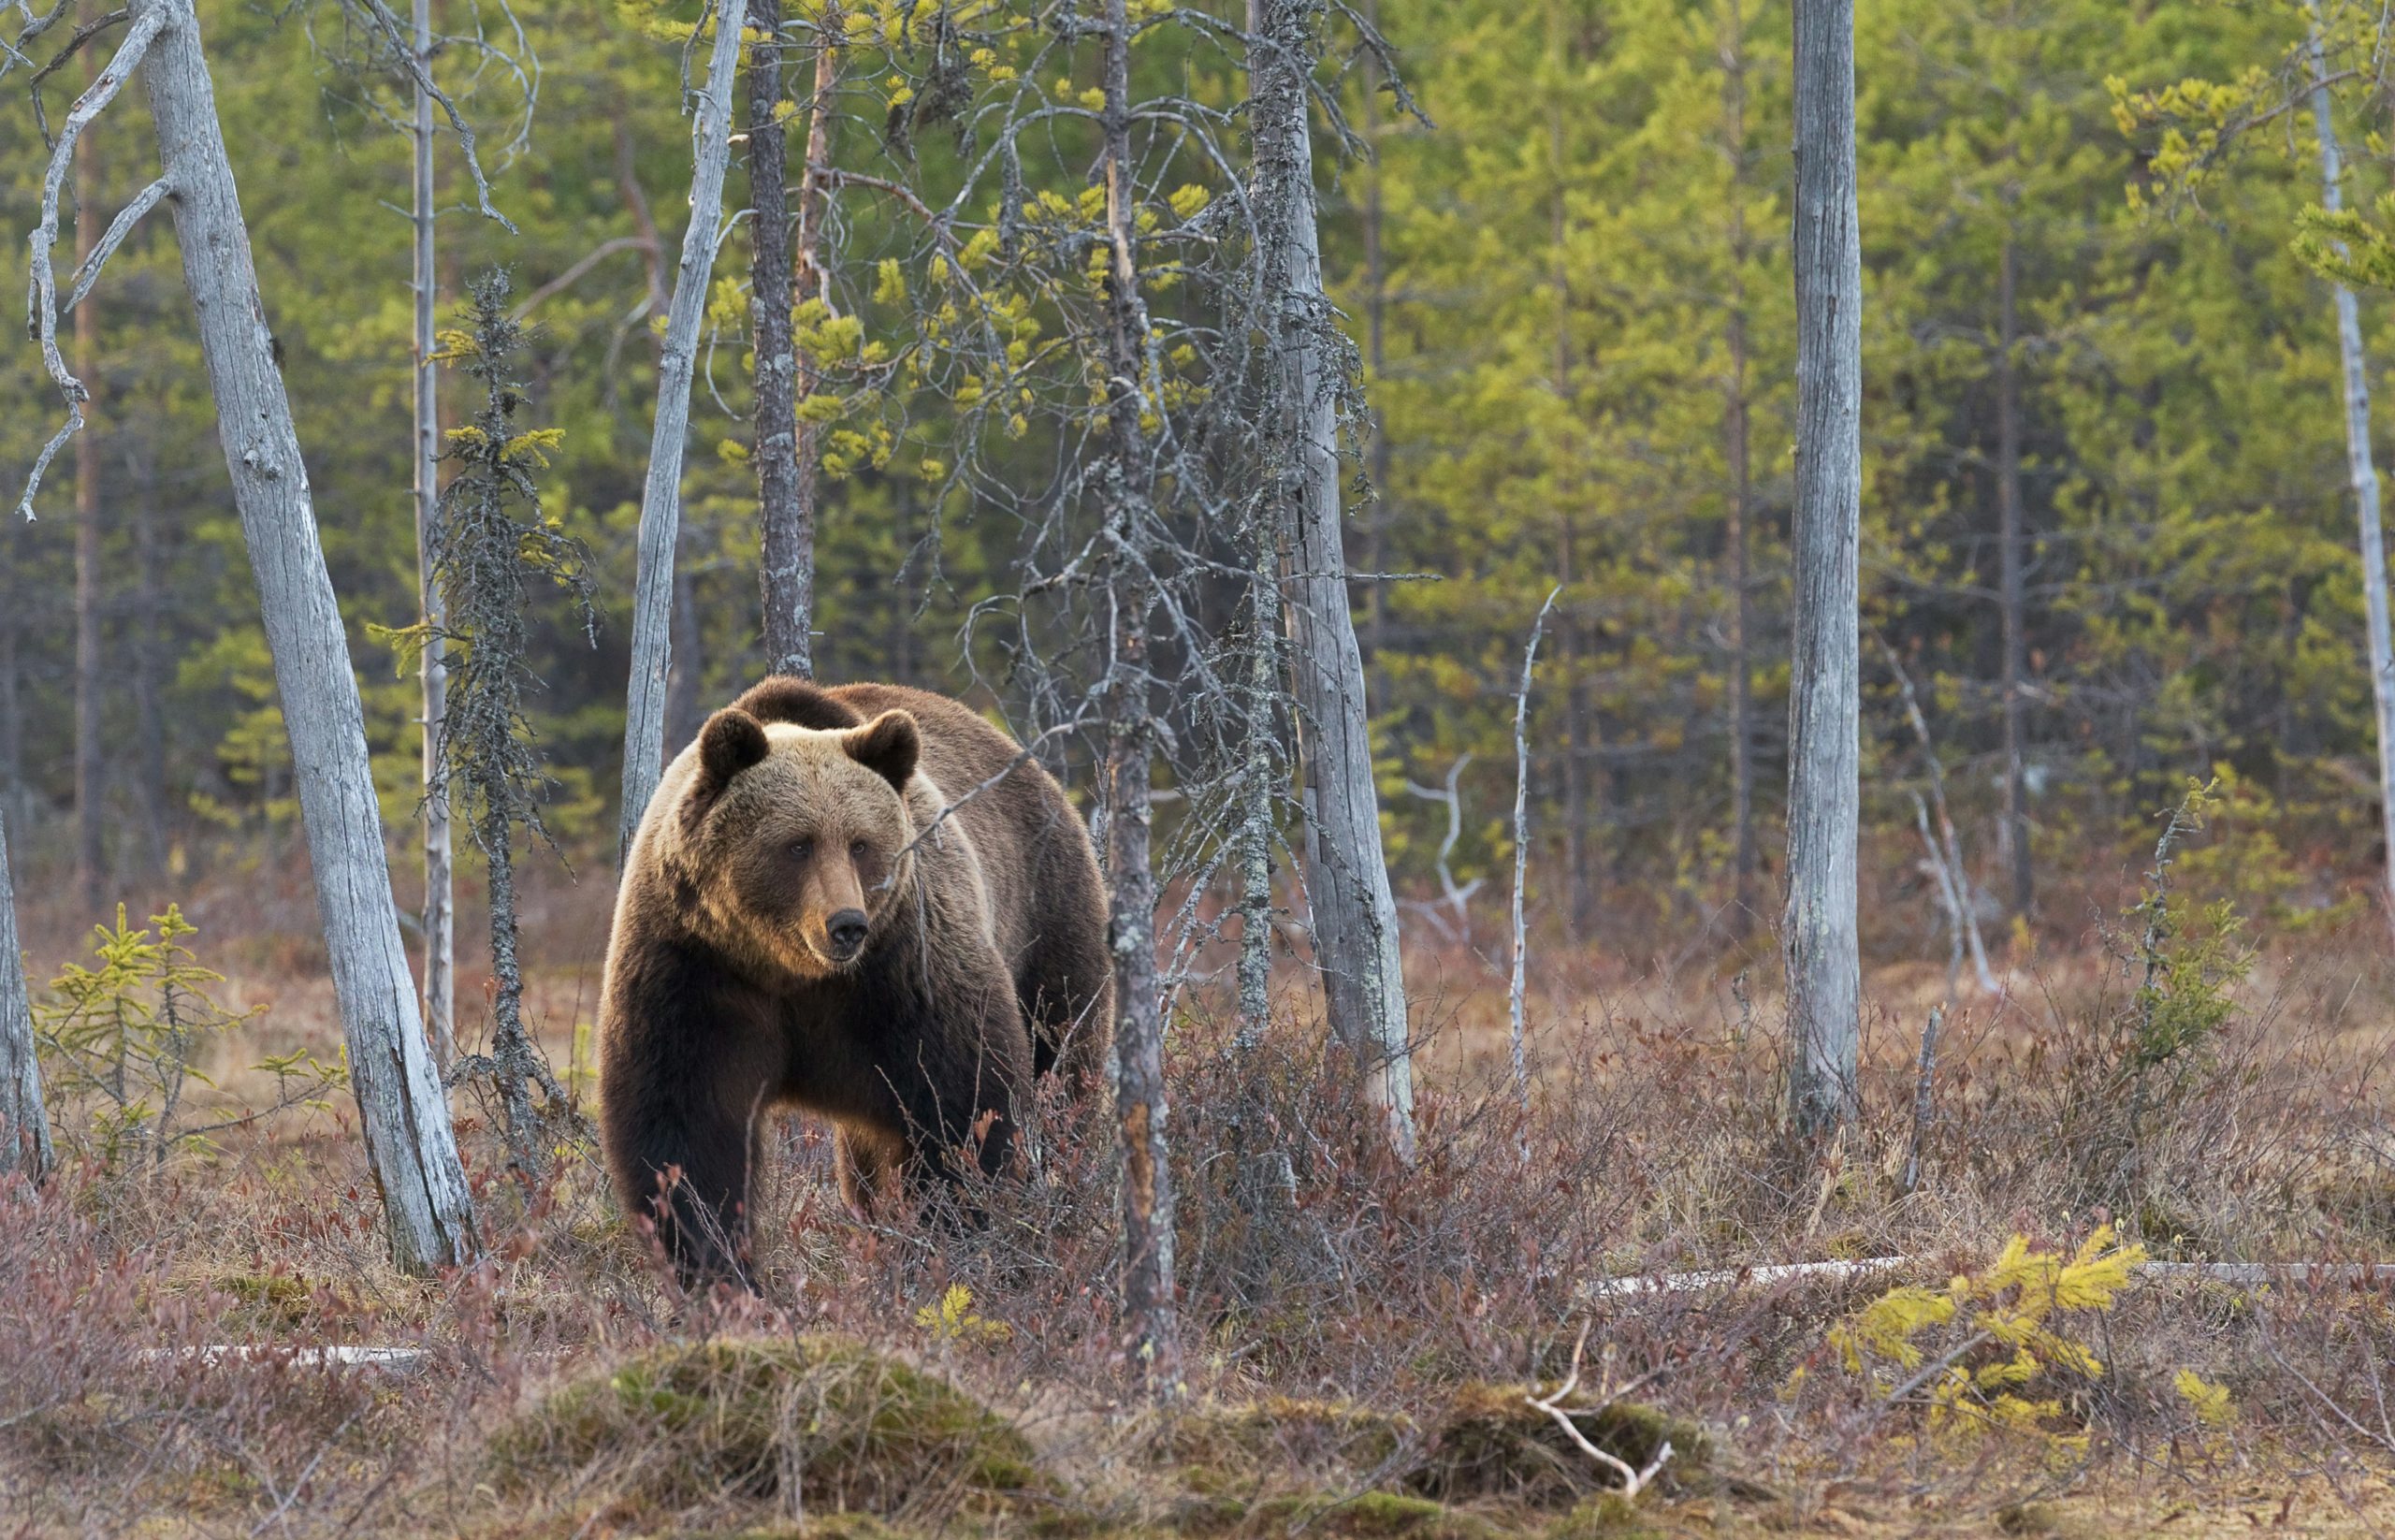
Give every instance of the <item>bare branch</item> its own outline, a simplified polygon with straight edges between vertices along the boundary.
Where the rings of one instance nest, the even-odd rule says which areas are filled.
[[[428,71],[401,29],[399,20],[381,0],[353,0],[380,26],[403,69],[415,87],[439,104],[459,140],[477,196],[479,211],[513,234],[520,233],[515,225],[495,208],[478,155],[476,135],[462,117],[450,95],[432,80]]]
[[[643,236],[614,237],[599,244],[555,278],[532,291],[512,312],[511,319],[520,322],[527,318],[539,304],[574,283],[604,258],[620,251],[636,250],[654,255],[660,249],[655,240]]]
[[[1561,1404],[1577,1387],[1588,1332],[1584,1326],[1574,1351],[1570,1371],[1565,1382],[1548,1397],[1526,1396],[1527,1404],[1550,1416],[1581,1451],[1621,1478],[1623,1496],[1634,1500],[1670,1460],[1675,1451],[1668,1439],[1662,1441],[1644,1469],[1635,1467],[1588,1439]],[[1601,1399],[1596,1406],[1584,1409],[1584,1414],[1604,1410],[1642,1381],[1634,1381],[1618,1390],[1607,1391],[1601,1387]]]
[[[139,220],[174,191],[171,182],[163,176],[147,185],[119,212],[73,277],[73,285],[67,298],[58,309],[61,320],[88,296],[109,257],[115,253]]]
[[[54,456],[85,424],[83,406],[91,399],[88,387],[69,371],[57,346],[57,286],[51,255],[58,238],[59,209],[65,180],[71,167],[75,146],[82,134],[122,90],[165,24],[165,14],[152,8],[142,15],[93,84],[78,98],[65,122],[44,175],[38,224],[30,238],[31,255],[29,331],[40,344],[47,372],[59,388],[68,409],[68,420],[45,445],[30,473],[18,510],[28,521],[34,517],[33,504],[42,478]]]

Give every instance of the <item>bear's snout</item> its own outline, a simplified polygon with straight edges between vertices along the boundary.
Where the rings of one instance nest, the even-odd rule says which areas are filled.
[[[835,961],[844,963],[854,957],[866,939],[869,926],[868,917],[863,909],[847,908],[836,912],[826,922],[826,937]]]

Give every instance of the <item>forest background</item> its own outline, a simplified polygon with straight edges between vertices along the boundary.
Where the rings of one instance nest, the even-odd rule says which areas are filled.
[[[2077,937],[2115,891],[2187,777],[2220,776],[2228,796],[2196,875],[2272,924],[2342,923],[2365,908],[2378,865],[2368,679],[2330,287],[2289,250],[2297,211],[2320,197],[2308,115],[2268,114],[2184,196],[2151,174],[2165,136],[2121,102],[2145,87],[2273,69],[2302,39],[2303,11],[2286,5],[1888,4],[1864,7],[1857,29],[1865,292],[1865,940],[1875,961],[1944,954],[1944,922],[1913,828],[1924,767],[1890,659],[1920,691],[1987,926]],[[1785,8],[1744,1],[1488,7],[1388,0],[1376,13],[1428,121],[1405,114],[1358,62],[1332,84],[1375,159],[1321,158],[1327,260],[1372,392],[1348,550],[1368,663],[1390,856],[1415,929],[1451,928],[1439,874],[1452,783],[1461,814],[1444,865],[1491,935],[1512,855],[1513,694],[1532,617],[1561,585],[1530,701],[1531,913],[1543,937],[1596,940],[1635,963],[1718,955],[1775,914],[1784,740],[1793,333],[1785,236],[1791,170]],[[78,588],[74,471],[53,470],[35,520],[0,529],[0,788],[38,937],[67,940],[123,897],[143,907],[294,851],[298,820],[269,664],[164,224],[137,228],[98,300],[96,569]],[[601,620],[594,647],[561,601],[542,617],[531,715],[563,790],[547,821],[566,850],[603,868],[620,747],[633,547],[655,370],[656,275],[678,240],[688,156],[675,47],[649,12],[547,3],[479,18],[502,57],[444,57],[517,237],[477,216],[455,144],[443,145],[444,315],[484,265],[508,265],[537,325],[530,420],[562,429],[544,501],[591,549]],[[396,855],[416,813],[416,692],[371,633],[414,620],[406,138],[379,115],[405,109],[399,83],[352,68],[338,13],[203,6],[223,109],[360,678]],[[1031,523],[952,486],[942,454],[944,403],[925,392],[894,414],[848,402],[828,429],[818,571],[818,676],[895,679],[1005,703],[1006,661],[967,615],[1017,586]],[[687,481],[668,751],[764,667],[757,599],[742,225],[718,261]],[[830,330],[808,333],[833,370],[904,322],[882,265],[910,239],[893,201],[850,188],[831,196]],[[845,170],[903,182],[944,149],[863,47],[843,62],[828,153]],[[6,359],[0,460],[25,466],[52,428],[52,397],[30,347]],[[1237,99],[1223,56],[1168,40],[1139,62],[1199,98]],[[77,608],[97,612],[99,751],[78,783]],[[94,130],[103,210],[147,180],[137,119]],[[9,219],[31,227],[41,160],[31,113],[7,114]],[[2356,99],[2348,202],[2366,206],[2383,180],[2368,80],[2344,80]],[[97,808],[103,868],[68,917],[79,804]],[[2008,699],[2018,716],[2020,828],[2006,817]],[[2018,498],[2020,581],[2001,574],[2006,500]],[[1014,451],[1032,484],[1057,447],[1034,434]],[[2007,606],[2018,612],[2020,678],[2004,689]]]

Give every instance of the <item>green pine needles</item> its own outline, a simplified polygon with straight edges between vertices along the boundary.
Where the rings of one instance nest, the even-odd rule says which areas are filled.
[[[216,1045],[257,1013],[228,1009],[212,993],[224,977],[203,966],[186,942],[197,931],[172,904],[145,928],[133,928],[121,904],[112,925],[96,925],[91,964],[69,964],[51,981],[48,996],[34,1008],[43,1075],[60,1107],[87,1109],[88,1116],[65,1122],[64,1137],[111,1170],[157,1168],[181,1149],[209,1149],[213,1135],[244,1127],[293,1107],[316,1105],[345,1081],[341,1068],[315,1060],[306,1049],[262,1060],[254,1068],[274,1079],[275,1094],[261,1105],[230,1107],[214,1101],[196,1119],[186,1098],[194,1088],[219,1089],[201,1065]]]
[[[547,841],[540,809],[553,783],[523,705],[525,692],[539,682],[528,665],[533,592],[551,586],[567,593],[586,632],[595,640],[595,615],[587,552],[558,514],[544,511],[536,477],[563,436],[559,429],[525,427],[518,419],[528,400],[515,369],[527,330],[510,312],[511,283],[506,271],[493,269],[473,281],[466,314],[472,329],[443,331],[438,360],[456,365],[484,387],[485,402],[471,426],[451,430],[445,456],[457,472],[438,500],[429,574],[446,606],[443,626],[419,628],[423,644],[440,647],[448,675],[447,704],[437,742],[438,774],[487,864],[493,985],[488,1053],[461,1059],[451,1072],[453,1083],[486,1078],[498,1092],[513,1165],[528,1180],[546,1170],[547,1161],[530,1092],[537,1085],[551,1114],[562,1113],[567,1100],[523,1022],[515,860],[518,835]]]

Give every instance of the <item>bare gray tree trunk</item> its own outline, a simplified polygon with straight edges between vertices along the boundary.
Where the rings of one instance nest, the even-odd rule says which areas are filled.
[[[1106,742],[1102,772],[1116,996],[1116,1111],[1122,1157],[1121,1194],[1125,1230],[1122,1311],[1125,1358],[1154,1398],[1177,1400],[1183,1389],[1174,1260],[1174,1194],[1168,1159],[1162,1013],[1155,954],[1151,768],[1156,734],[1150,699],[1148,616],[1155,601],[1146,567],[1154,482],[1145,429],[1148,317],[1137,269],[1129,91],[1130,26],[1125,0],[1106,0],[1102,126],[1107,200],[1106,343],[1110,420],[1106,466],[1110,658],[1104,686]]]
[[[154,465],[145,460],[132,501],[130,532],[136,550],[138,610],[127,644],[139,746],[138,753],[138,792],[143,824],[141,865],[145,876],[155,878],[168,868],[170,841],[167,782],[167,735],[160,696],[165,664],[163,558],[157,515],[158,497]]]
[[[437,631],[446,623],[443,602],[430,573],[432,537],[437,514],[440,429],[438,409],[436,221],[433,98],[424,83],[414,89],[413,129],[414,466],[413,487],[423,620]],[[441,647],[420,648],[421,748],[423,782],[424,947],[423,993],[425,1021],[436,1063],[446,1066],[455,1054],[455,923],[453,837],[447,794],[438,769],[440,737],[445,714],[446,673]],[[433,65],[429,0],[414,0],[412,45],[426,81]]]
[[[619,832],[619,868],[660,774],[671,646],[673,576],[678,540],[679,499],[695,353],[718,231],[742,28],[740,18],[727,9],[717,16],[718,32],[693,123],[694,167],[689,209],[659,366],[656,411],[639,533]]]
[[[1790,1022],[1790,1123],[1800,1139],[1822,1139],[1856,1112],[1860,1006],[1857,884],[1859,805],[1860,262],[1856,174],[1852,0],[1795,0],[1794,16],[1795,196],[1793,269],[1798,327],[1798,414],[1792,654],[1788,887],[1783,930]]]
[[[96,436],[87,429],[77,439],[75,463],[75,777],[77,821],[77,867],[80,899],[88,923],[102,923],[107,907],[105,804],[108,755],[103,737],[102,705],[105,687],[102,632],[100,458]],[[101,229],[99,172],[96,138],[88,132],[78,138],[74,151],[76,199],[75,241],[78,269],[90,260]],[[88,386],[96,376],[97,309],[89,297],[75,312],[74,367]],[[97,77],[98,50],[86,50],[82,61],[86,90]]]
[[[38,1182],[52,1167],[54,1158],[42,1095],[27,989],[14,912],[13,893],[4,821],[0,820],[0,1175],[18,1170]]]
[[[781,94],[779,0],[748,0],[748,25],[766,36],[750,49],[748,70],[748,143],[752,250],[750,308],[754,358],[754,464],[758,488],[761,544],[760,577],[768,672],[810,677],[811,543],[803,525],[812,511],[801,505],[798,455],[797,362],[792,322],[791,229],[786,181],[786,128],[777,116]]]
[[[2389,606],[2379,484],[2371,443],[2367,367],[2355,294],[2342,282],[2333,287],[2342,356],[2349,477],[2357,501],[2359,538],[2366,611],[2367,660],[2373,685],[2384,838],[2388,864],[2384,879],[2389,921],[2395,923],[2395,642],[2390,642]],[[2324,208],[2333,212],[2342,209],[2342,157],[2332,123],[2330,95],[2326,84],[2315,83],[2312,103],[2321,163]],[[2324,74],[2317,36],[2317,3],[2308,4],[2315,30],[2309,40],[2310,63],[2316,83]]]
[[[1364,1067],[1366,1095],[1382,1111],[1392,1146],[1403,1160],[1413,1158],[1414,1098],[1408,1018],[1397,913],[1381,841],[1362,662],[1351,612],[1341,518],[1337,428],[1341,381],[1329,343],[1335,318],[1322,284],[1307,95],[1321,0],[1264,0],[1256,7],[1261,34],[1249,60],[1256,151],[1256,218],[1273,304],[1278,420],[1271,425],[1287,483],[1280,491],[1288,532],[1295,690],[1304,748],[1309,904],[1329,1026]]]
[[[1726,540],[1730,595],[1729,669],[1730,746],[1733,812],[1733,890],[1730,935],[1742,942],[1750,933],[1760,908],[1755,884],[1760,864],[1754,813],[1752,666],[1751,491],[1748,378],[1749,357],[1745,267],[1749,254],[1746,220],[1746,72],[1741,8],[1732,0],[1723,49],[1725,127],[1730,162],[1731,299],[1726,327],[1729,367],[1723,414],[1724,451],[1730,480]]]
[[[422,1273],[468,1261],[475,1252],[471,1202],[439,1075],[427,1046],[391,889],[358,693],[342,623],[317,536],[307,474],[267,325],[192,0],[131,0],[132,43],[151,32],[145,80],[186,278],[214,398],[223,446],[254,573],[297,774],[296,777],[370,1170],[383,1194],[393,1259],[405,1271]]]
[[[1999,601],[2001,611],[2001,697],[2004,775],[2003,850],[2010,879],[2011,908],[2018,917],[2029,914],[2035,894],[2026,810],[2023,681],[2025,671],[2025,623],[2024,580],[2025,547],[2021,487],[2021,438],[2017,307],[2017,243],[2009,230],[1998,256],[1997,471],[1999,510]]]
[[[0,581],[0,818],[16,821],[21,830],[24,827],[26,806],[22,763],[19,605],[22,602],[13,567]]]

